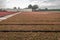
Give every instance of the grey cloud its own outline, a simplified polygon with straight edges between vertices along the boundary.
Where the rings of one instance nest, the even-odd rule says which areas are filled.
[[[47,8],[60,8],[60,0],[41,0],[41,1],[44,1],[42,2],[42,5],[43,3],[46,3],[46,6],[42,6],[43,8],[47,7]],[[50,6],[49,4],[51,4]],[[38,4],[40,5],[39,3]],[[40,1],[39,1],[40,2]],[[48,4],[48,5],[47,5]]]
[[[5,1],[7,0],[0,0],[0,8],[4,8],[5,6]]]
[[[14,1],[18,4],[22,4],[23,2],[25,3],[21,6],[25,7],[26,6],[30,4],[36,4],[40,6],[41,7],[46,8],[44,7],[51,8],[60,8],[60,0],[16,0]],[[7,3],[8,3],[7,7],[9,4],[9,2],[6,3],[6,0],[0,0],[0,6],[4,6],[4,8]],[[43,6],[41,6],[42,4]],[[12,1],[13,0],[11,0],[11,1]],[[10,1],[10,3],[11,3],[11,2]],[[44,5],[44,4],[45,4],[46,5]],[[50,4],[51,4],[51,5],[50,6]],[[12,4],[12,6],[13,6],[13,5]],[[26,5],[24,6],[23,6],[24,5]]]

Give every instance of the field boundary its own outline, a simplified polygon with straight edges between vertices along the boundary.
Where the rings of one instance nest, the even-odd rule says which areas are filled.
[[[0,32],[60,32],[60,30],[53,30],[55,31],[51,30],[0,30]]]
[[[1,25],[60,25],[60,24],[0,24]]]

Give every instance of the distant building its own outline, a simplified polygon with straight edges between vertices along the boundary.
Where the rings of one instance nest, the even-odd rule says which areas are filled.
[[[18,11],[27,12],[32,12],[32,9],[21,9]]]
[[[15,9],[4,9],[7,11],[17,12],[19,10]]]
[[[6,11],[11,11],[15,12],[19,11],[24,12],[32,12],[32,9],[6,9]]]

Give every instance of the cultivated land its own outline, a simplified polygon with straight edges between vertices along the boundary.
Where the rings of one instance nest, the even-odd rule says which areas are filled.
[[[0,17],[2,17],[8,15],[15,13],[16,12],[9,12],[5,11],[7,12],[0,12]]]
[[[60,30],[60,12],[21,12],[21,13],[17,15],[7,19],[0,22],[0,24],[10,24],[8,25],[0,25],[1,27],[0,26],[1,30],[5,29],[6,30]],[[14,24],[14,25],[13,26],[13,24]],[[22,24],[24,25],[21,25]],[[25,24],[26,24],[26,25],[25,26]],[[53,26],[53,24],[54,24],[54,25]]]
[[[1,22],[0,23],[0,24],[60,24],[60,12],[21,12],[21,13],[13,17],[7,19]],[[6,22],[7,22],[8,23],[6,23]]]
[[[0,32],[0,40],[60,40],[60,32]]]
[[[60,30],[60,12],[55,12],[57,11],[53,12],[55,11],[50,11],[46,12],[48,11],[42,12],[43,11],[39,12],[21,12],[21,13],[17,15],[7,19],[0,22],[0,30],[43,30],[44,31],[45,30],[56,31]],[[60,36],[59,32],[16,32],[18,33],[14,32],[5,32],[7,33],[2,32],[2,33],[0,33],[1,34],[1,39],[4,40],[2,38],[4,38],[6,40],[60,40]],[[2,36],[3,33],[4,35]],[[2,25],[1,26],[1,24],[2,24]],[[8,24],[8,25],[7,26],[7,24]],[[21,26],[21,24],[22,24],[22,25]]]

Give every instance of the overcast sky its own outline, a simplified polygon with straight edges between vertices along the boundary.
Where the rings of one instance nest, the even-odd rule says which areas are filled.
[[[0,0],[0,7],[3,6],[1,7],[12,8],[16,6],[17,7],[24,8],[28,6],[30,4],[34,5],[35,4],[39,5],[40,8],[47,8],[45,7],[50,8],[60,8],[60,0]]]

